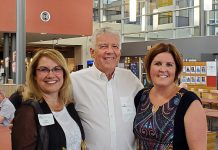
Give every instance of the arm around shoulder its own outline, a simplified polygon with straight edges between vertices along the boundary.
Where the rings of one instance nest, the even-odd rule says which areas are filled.
[[[199,100],[196,100],[192,102],[185,115],[184,121],[185,125],[186,138],[187,138],[188,145],[190,150],[206,150],[207,148],[207,124],[206,115],[204,110]]]

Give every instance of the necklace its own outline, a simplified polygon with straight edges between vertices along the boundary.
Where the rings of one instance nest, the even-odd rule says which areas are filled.
[[[159,106],[157,106],[153,105],[152,108],[152,112],[153,114],[157,112],[159,108]]]

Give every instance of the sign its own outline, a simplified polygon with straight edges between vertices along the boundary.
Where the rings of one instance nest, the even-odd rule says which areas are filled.
[[[207,67],[207,76],[216,76],[216,62],[214,61],[208,61],[207,63],[206,61]]]
[[[41,20],[44,22],[48,22],[49,21],[51,17],[49,12],[47,11],[42,11],[40,15]]]

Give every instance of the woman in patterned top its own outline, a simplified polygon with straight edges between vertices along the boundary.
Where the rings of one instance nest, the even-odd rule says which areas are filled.
[[[206,116],[200,100],[198,96],[192,92],[180,87],[176,84],[183,67],[183,62],[179,52],[174,45],[170,44],[159,43],[150,49],[147,56],[145,58],[145,65],[148,80],[152,82],[153,87],[139,91],[135,98],[136,110],[137,108],[136,116],[134,122],[134,133],[136,137],[138,150],[163,150],[167,149],[184,150],[206,150],[207,140],[207,125]]]

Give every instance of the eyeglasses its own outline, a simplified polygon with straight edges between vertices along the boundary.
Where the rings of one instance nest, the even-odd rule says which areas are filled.
[[[63,73],[63,69],[59,66],[55,66],[54,68],[50,69],[46,67],[40,66],[42,67],[37,68],[36,70],[43,74],[49,74],[51,70],[54,74],[58,75]]]

